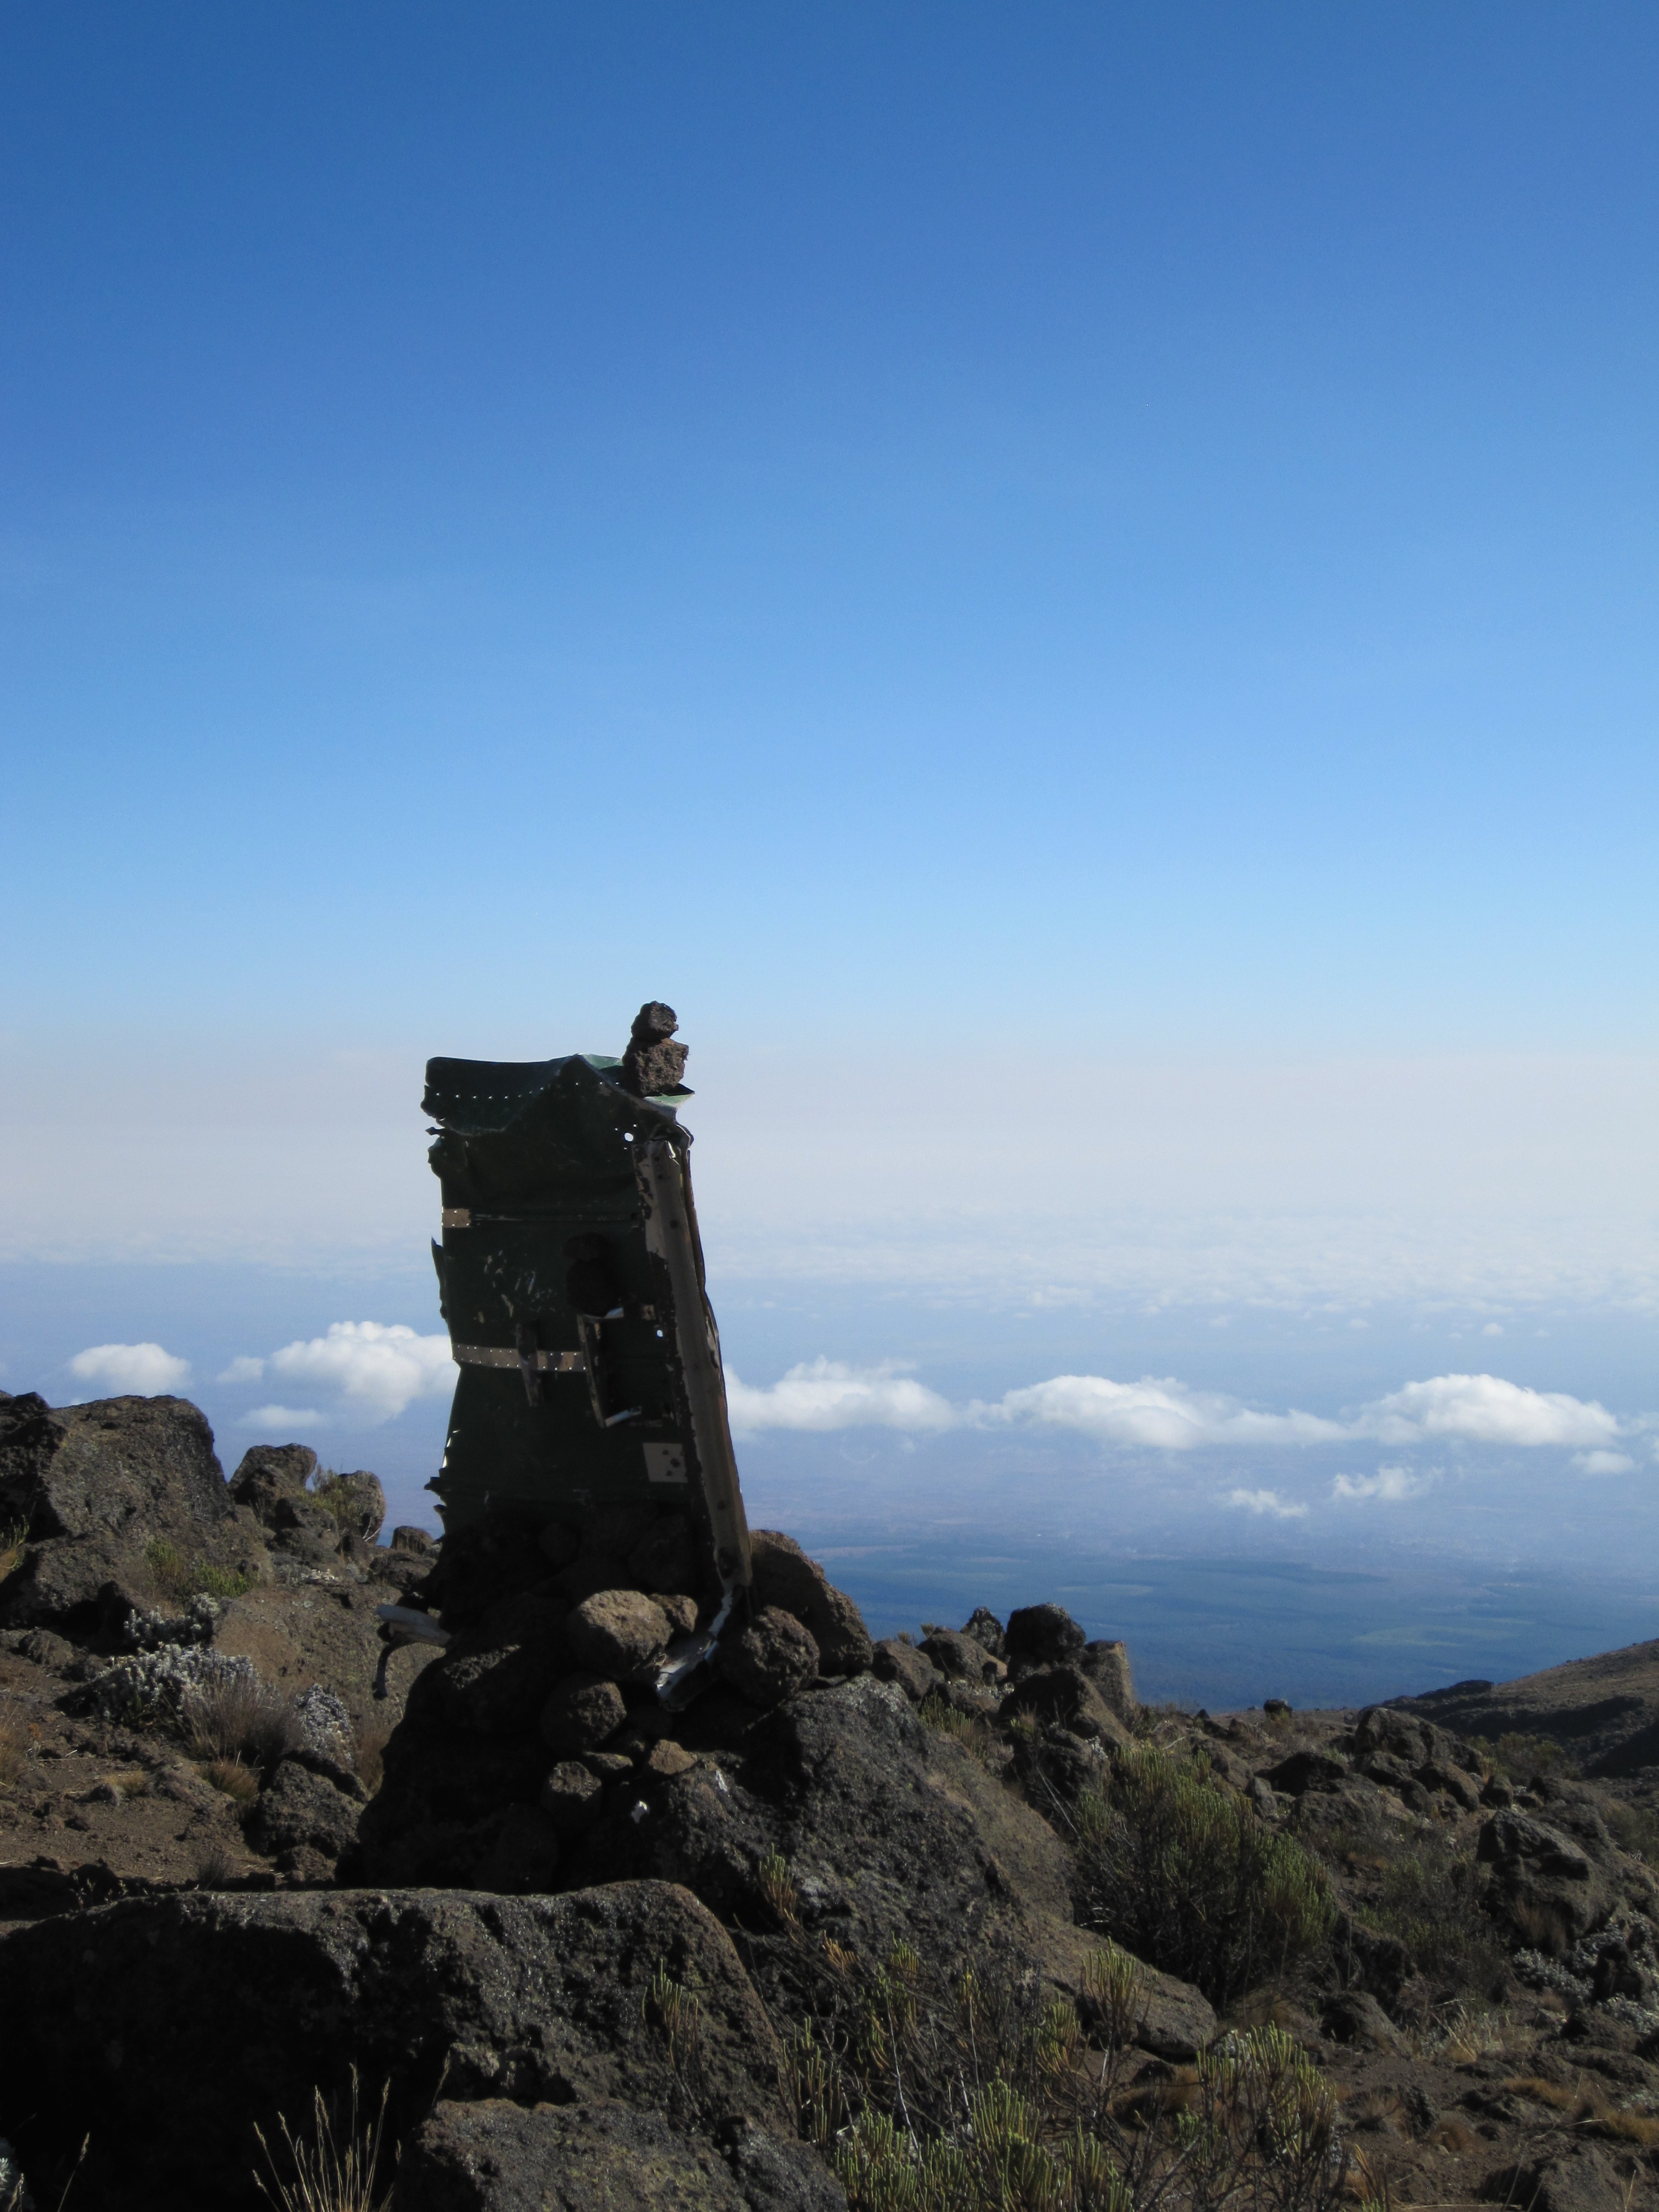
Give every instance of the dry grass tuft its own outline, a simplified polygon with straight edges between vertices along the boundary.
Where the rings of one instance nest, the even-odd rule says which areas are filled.
[[[384,2087],[378,2110],[372,2120],[359,2115],[359,2075],[353,2066],[349,2110],[337,2135],[334,2119],[319,2091],[313,2091],[313,2125],[309,2141],[295,2137],[285,2115],[278,2118],[283,2145],[294,2179],[283,2180],[263,2131],[255,2129],[275,2191],[260,2174],[254,2177],[263,2196],[281,2212],[388,2212],[392,2192],[375,2197],[377,2171],[380,2163],[390,2084]]]
[[[208,1760],[240,1760],[263,1769],[301,1746],[301,1732],[298,1717],[283,1692],[253,1676],[238,1675],[191,1692],[183,1716],[191,1747],[198,1758]]]
[[[919,1717],[934,1731],[957,1742],[982,1765],[987,1763],[992,1742],[992,1734],[982,1718],[960,1712],[937,1692],[929,1694],[918,1709]]]
[[[18,1779],[22,1771],[27,1748],[27,1734],[20,1710],[13,1700],[0,1701],[0,1784],[9,1784]]]
[[[203,1890],[217,1890],[225,1888],[238,1876],[239,1869],[236,1861],[223,1845],[216,1844],[210,1846],[201,1856],[197,1867],[197,1886]]]
[[[259,1783],[258,1775],[240,1759],[233,1758],[208,1760],[199,1765],[198,1771],[215,1788],[240,1803],[251,1802],[258,1794]]]
[[[1447,2014],[1439,2039],[1425,2055],[1442,2057],[1452,2064],[1474,2064],[1485,2057],[1504,2056],[1514,2037],[1515,2025],[1509,2013],[1471,2012],[1460,2003]]]
[[[1581,2100],[1580,2089],[1534,2075],[1519,2075],[1507,2080],[1502,2085],[1505,2092],[1523,2096],[1556,2109],[1564,2111],[1574,2109]]]
[[[148,1771],[139,1769],[125,1771],[108,1778],[109,1784],[122,1799],[128,1800],[149,1796],[153,1780]]]

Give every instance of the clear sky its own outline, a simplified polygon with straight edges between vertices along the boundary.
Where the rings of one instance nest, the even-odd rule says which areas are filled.
[[[219,1375],[346,1321],[434,1329],[422,1252],[434,1206],[415,1104],[424,1055],[614,1049],[643,996],[669,997],[692,1044],[706,1229],[748,1387],[823,1357],[867,1376],[902,1360],[969,1449],[980,1406],[1071,1371],[1364,1425],[1389,1394],[1465,1368],[1612,1408],[1614,1453],[1644,1481],[1659,1273],[1655,973],[1659,17],[1635,3],[667,6],[64,4],[0,13],[0,916],[9,951],[0,1013],[0,1386],[71,1395],[70,1358],[100,1341],[163,1344],[228,1434],[249,1407]],[[1246,1310],[1306,1324],[1297,1357],[1217,1349]],[[386,1418],[378,1449],[429,1463],[436,1400]],[[1370,1368],[1315,1340],[1376,1310]],[[1241,1462],[1230,1489],[1292,1497],[1292,1475]],[[1091,1481],[1118,1444],[1085,1421],[1071,1435]],[[751,1403],[761,1459],[795,1397]],[[1127,1315],[1182,1314],[1161,1341]]]

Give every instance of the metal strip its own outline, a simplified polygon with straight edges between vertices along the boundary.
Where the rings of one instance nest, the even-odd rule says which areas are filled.
[[[518,1370],[521,1368],[521,1354],[513,1348],[452,1344],[452,1358],[459,1364]],[[538,1371],[556,1373],[585,1373],[586,1359],[580,1351],[539,1351],[522,1357],[532,1362]]]
[[[664,1261],[673,1303],[675,1331],[696,1452],[715,1546],[716,1566],[724,1590],[749,1586],[753,1579],[750,1539],[730,1431],[723,1376],[711,1313],[701,1283],[684,1164],[672,1143],[656,1139],[636,1153],[636,1168],[647,1207],[646,1239],[649,1249]]]

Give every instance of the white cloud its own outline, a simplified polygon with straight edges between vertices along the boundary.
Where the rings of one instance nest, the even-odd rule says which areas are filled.
[[[1635,1465],[1634,1459],[1617,1450],[1594,1449],[1576,1454],[1571,1463],[1581,1473],[1589,1475],[1621,1474],[1632,1471]]]
[[[791,1369],[780,1382],[765,1389],[749,1386],[731,1371],[726,1377],[728,1407],[733,1431],[744,1435],[770,1428],[821,1431],[878,1425],[903,1431],[935,1431],[951,1427],[958,1418],[945,1399],[888,1364],[864,1370],[821,1358]]]
[[[1606,1445],[1620,1434],[1619,1419],[1595,1401],[1584,1401],[1563,1393],[1541,1393],[1489,1375],[1452,1374],[1414,1382],[1362,1408],[1348,1433],[1401,1445],[1433,1437],[1461,1437],[1477,1442],[1527,1447]]]
[[[240,1418],[238,1425],[243,1428],[282,1431],[324,1425],[325,1418],[320,1411],[309,1408],[292,1408],[273,1404],[255,1408]]]
[[[187,1381],[191,1371],[188,1361],[171,1354],[157,1343],[106,1344],[84,1349],[68,1361],[69,1370],[81,1382],[101,1384],[118,1395],[156,1395],[167,1392]]]
[[[1481,1331],[1484,1336],[1495,1338],[1504,1336],[1505,1333],[1503,1325],[1494,1321],[1485,1324]]]
[[[455,1372],[447,1334],[422,1335],[406,1325],[348,1322],[331,1323],[325,1337],[292,1343],[272,1354],[267,1364],[273,1376],[294,1380],[338,1394],[346,1409],[375,1424],[394,1418],[416,1398],[443,1395],[453,1388]]]
[[[1305,1516],[1309,1510],[1306,1504],[1283,1500],[1275,1490],[1266,1488],[1253,1490],[1239,1487],[1227,1493],[1224,1502],[1230,1507],[1246,1510],[1255,1515],[1288,1519]]]
[[[1339,1420],[1300,1411],[1263,1412],[1218,1393],[1198,1391],[1170,1376],[1124,1382],[1096,1375],[1064,1375],[1009,1391],[998,1401],[957,1407],[890,1364],[861,1370],[823,1358],[791,1369],[780,1382],[763,1389],[727,1376],[733,1429],[748,1434],[768,1428],[824,1431],[877,1425],[909,1431],[938,1431],[964,1425],[1072,1429],[1104,1445],[1176,1451],[1207,1447],[1322,1446],[1367,1438],[1398,1447],[1449,1438],[1511,1447],[1609,1448],[1625,1431],[1620,1420],[1599,1404],[1559,1393],[1541,1393],[1489,1375],[1447,1375],[1411,1383]],[[1385,1468],[1371,1488],[1334,1494],[1398,1498],[1409,1495]]]
[[[244,1384],[256,1382],[262,1379],[265,1364],[263,1359],[247,1356],[240,1356],[232,1360],[216,1379],[222,1384]]]
[[[1009,1391],[995,1406],[975,1406],[973,1414],[981,1421],[1023,1423],[1076,1429],[1103,1442],[1181,1450],[1206,1444],[1305,1443],[1340,1440],[1344,1432],[1338,1425],[1294,1411],[1283,1414],[1257,1413],[1218,1394],[1192,1392],[1174,1378],[1145,1378],[1132,1385],[1090,1376],[1061,1376],[1028,1388]]]
[[[1331,1495],[1334,1500],[1374,1500],[1396,1504],[1420,1497],[1433,1486],[1432,1475],[1416,1475],[1402,1466],[1382,1466],[1371,1476],[1339,1474],[1333,1479]]]

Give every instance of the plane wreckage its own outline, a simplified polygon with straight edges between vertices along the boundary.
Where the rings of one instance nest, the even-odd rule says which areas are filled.
[[[674,1653],[658,1687],[665,1698],[682,1694],[752,1581],[750,1541],[729,1426],[718,1330],[708,1297],[690,1166],[690,1133],[678,1121],[687,1048],[676,1042],[673,1009],[653,1001],[641,1007],[623,1057],[580,1054],[526,1064],[435,1058],[428,1062],[423,1107],[433,1124],[429,1162],[441,1183],[442,1237],[432,1251],[458,1376],[441,1469],[433,1482],[447,1537],[493,1509],[518,1504],[578,1524],[606,1508],[659,1504],[686,1514],[703,1547],[720,1600],[707,1628]],[[382,1607],[391,1635],[441,1634],[424,1616]]]

